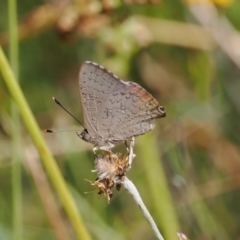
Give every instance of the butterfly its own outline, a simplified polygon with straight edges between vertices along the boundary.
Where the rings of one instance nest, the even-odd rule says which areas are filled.
[[[158,101],[146,90],[136,83],[134,82],[125,82],[103,67],[94,62],[86,61],[81,67],[79,75],[79,85],[81,104],[85,129],[81,132],[77,132],[78,136],[85,141],[93,144],[95,149],[100,149],[109,151],[117,143],[123,142],[140,135],[144,134],[153,129],[155,125],[153,122],[154,119],[164,117],[166,116],[165,108],[159,105]]]

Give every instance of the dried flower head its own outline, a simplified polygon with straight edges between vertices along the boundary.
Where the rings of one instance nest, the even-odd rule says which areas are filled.
[[[130,154],[129,150],[125,156],[121,157],[121,154],[115,154],[111,152],[105,151],[103,151],[101,155],[96,155],[95,158],[95,169],[92,171],[97,172],[98,177],[96,181],[93,182],[89,181],[92,185],[96,186],[97,189],[99,189],[99,195],[103,194],[107,199],[109,203],[113,195],[112,190],[115,186],[118,191],[121,187],[121,183],[123,180],[127,171],[130,169],[131,166],[132,158],[130,162],[129,159]]]

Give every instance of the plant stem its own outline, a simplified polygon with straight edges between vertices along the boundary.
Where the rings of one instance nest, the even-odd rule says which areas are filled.
[[[19,113],[15,104],[12,101],[11,108],[11,113],[12,117],[11,126],[12,135],[11,133],[12,141],[12,146],[11,150],[12,158],[12,186],[13,218],[13,240],[21,240],[22,238],[22,193],[21,170],[21,150],[20,152],[21,136]],[[16,0],[8,0],[9,26],[9,41],[10,39],[9,55],[10,63],[17,81],[18,80],[19,66],[19,56],[18,39],[17,8],[17,4]]]
[[[139,193],[137,189],[133,183],[134,182],[130,181],[126,176],[124,179],[124,181],[122,181],[122,185],[126,188],[133,197],[135,201],[143,213],[143,214],[149,223],[153,230],[156,237],[160,240],[164,240],[164,239],[157,227],[157,226],[148,210],[143,202]]]
[[[40,155],[43,163],[54,186],[61,200],[66,212],[67,213],[79,239],[89,240],[91,238],[79,214],[74,201],[63,179],[59,169],[44,140],[41,134],[35,119],[19,86],[11,70],[3,51],[0,46],[0,72],[1,72],[6,85],[10,93],[18,108],[23,120]]]
[[[156,222],[160,225],[166,239],[173,240],[171,239],[176,239],[176,233],[180,228],[175,210],[174,204],[171,195],[170,191],[168,187],[167,180],[165,175],[163,166],[159,155],[157,149],[156,143],[154,139],[153,132],[149,132],[149,133],[141,137],[141,141],[142,147],[140,146],[137,151],[138,157],[141,161],[144,168],[147,182],[148,186],[149,196],[151,199],[152,204],[155,210]]]

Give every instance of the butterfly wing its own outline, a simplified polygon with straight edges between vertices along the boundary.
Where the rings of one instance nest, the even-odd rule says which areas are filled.
[[[153,119],[163,117],[166,115],[164,108],[160,106],[158,102],[152,95],[139,85],[133,82],[126,82],[119,80],[123,85],[122,87],[117,89],[111,93],[102,106],[102,110],[100,111],[99,120],[97,124],[97,128],[100,135],[112,142],[123,141],[128,139],[133,136],[137,136],[146,133],[154,128]]]
[[[93,62],[87,61],[82,66],[80,70],[79,77],[80,96],[83,115],[84,123],[86,128],[88,132],[92,138],[97,138],[98,136],[102,136],[97,127],[97,123],[99,120],[100,112],[104,104],[109,97],[110,94],[117,89],[121,89],[123,84],[117,77],[101,66]]]

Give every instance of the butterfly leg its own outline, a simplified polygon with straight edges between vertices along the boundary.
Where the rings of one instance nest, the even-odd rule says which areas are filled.
[[[132,136],[130,140],[127,140],[124,142],[127,150],[129,152],[130,152],[132,148],[132,152],[135,144],[135,138],[133,137]],[[129,143],[127,142],[129,141]]]
[[[128,141],[127,140],[124,142],[126,147],[127,151],[129,151],[128,145]]]
[[[135,139],[133,136],[129,141],[129,146],[127,141],[125,141],[125,143],[129,157],[129,166],[131,167],[132,162],[134,157],[136,156],[133,151],[134,149]]]
[[[97,155],[96,152],[99,148],[98,146],[94,146],[93,151],[94,155],[96,156]]]
[[[113,146],[115,145],[109,142],[104,146],[99,147],[97,148],[111,153],[112,153],[111,148],[115,147]]]
[[[93,148],[93,152],[96,156],[97,155],[96,151],[100,149],[100,150],[108,152],[112,154],[113,154],[113,153],[109,147],[108,146],[104,146],[100,147],[96,146]]]

